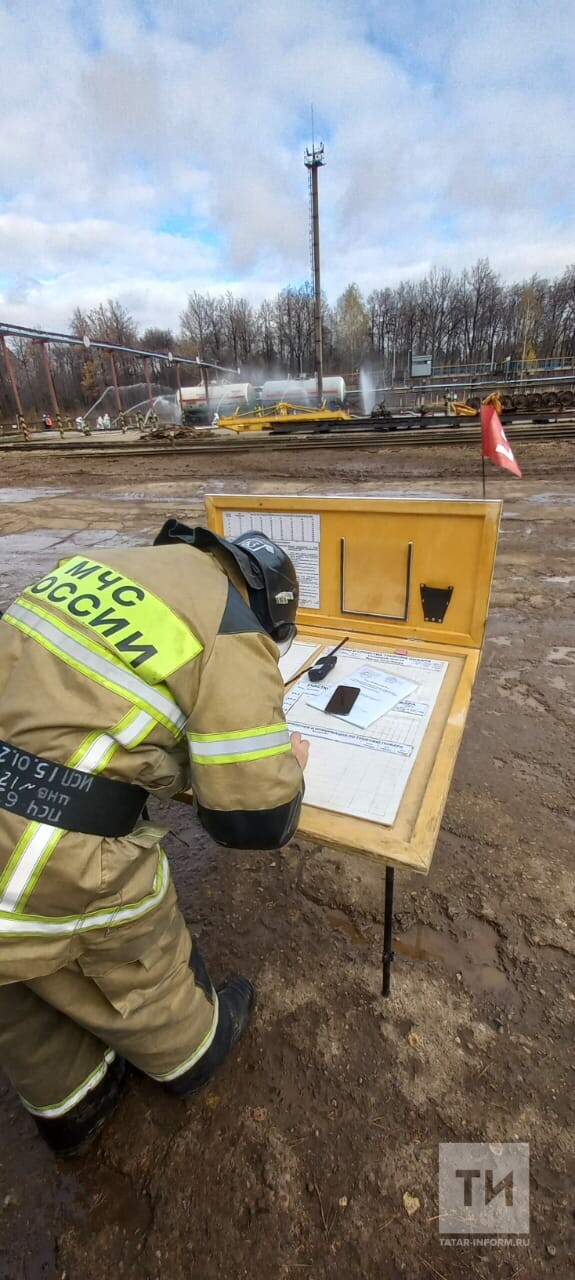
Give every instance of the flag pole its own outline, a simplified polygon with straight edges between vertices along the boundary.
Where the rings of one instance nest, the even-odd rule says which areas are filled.
[[[481,409],[482,455],[482,484],[483,498],[485,498],[485,458],[487,457],[492,463],[509,471],[521,478],[521,472],[508,440],[496,409],[490,405],[482,404]]]
[[[480,408],[481,447],[482,467],[482,497],[485,501],[486,493],[485,462],[485,415],[487,414],[487,410],[486,406],[482,404]]]

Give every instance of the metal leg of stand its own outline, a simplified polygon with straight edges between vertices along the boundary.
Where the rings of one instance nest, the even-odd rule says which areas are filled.
[[[382,993],[384,997],[389,997],[391,982],[391,966],[394,956],[392,948],[393,938],[393,901],[395,868],[387,865],[385,880],[384,929],[383,956],[383,974]]]

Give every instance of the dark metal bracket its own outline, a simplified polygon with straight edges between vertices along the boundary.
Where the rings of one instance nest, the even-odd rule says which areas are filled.
[[[453,592],[453,586],[445,587],[432,587],[420,583],[420,592],[425,622],[443,623]]]

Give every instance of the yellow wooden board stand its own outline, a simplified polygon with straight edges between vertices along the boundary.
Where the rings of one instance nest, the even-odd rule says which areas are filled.
[[[314,642],[324,651],[348,636],[347,647],[375,654],[400,654],[415,658],[438,659],[447,664],[443,680],[392,825],[303,804],[300,833],[332,846],[353,849],[387,864],[386,932],[387,938],[387,991],[391,956],[391,897],[394,866],[403,866],[424,874],[429,871],[481,656],[502,504],[495,501],[233,495],[206,496],[208,526],[228,538],[250,529],[260,530],[284,546],[296,564],[302,595],[298,618],[298,640]]]

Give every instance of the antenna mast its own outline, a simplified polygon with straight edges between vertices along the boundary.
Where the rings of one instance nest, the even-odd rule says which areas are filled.
[[[309,174],[310,232],[311,263],[314,287],[315,364],[318,399],[320,403],[323,397],[323,362],[320,265],[318,169],[325,164],[323,143],[315,145],[313,107],[312,110],[312,149],[307,148],[304,155],[304,162]]]

